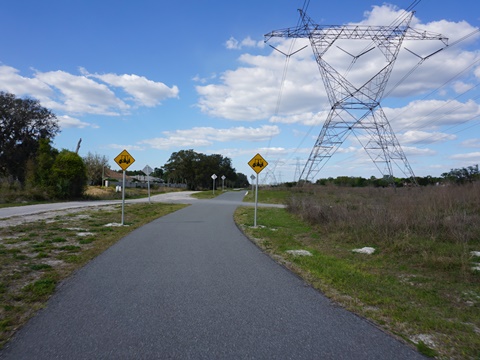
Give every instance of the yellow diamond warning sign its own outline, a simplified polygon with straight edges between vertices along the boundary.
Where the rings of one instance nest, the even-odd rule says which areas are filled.
[[[261,172],[268,164],[268,163],[260,154],[256,154],[248,163],[248,164],[257,174]]]
[[[128,150],[124,150],[113,160],[124,170],[125,170],[136,160],[126,151]]]

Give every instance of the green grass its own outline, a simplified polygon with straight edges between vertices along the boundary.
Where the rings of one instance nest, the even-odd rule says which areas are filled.
[[[257,228],[253,227],[254,209],[247,207],[237,209],[235,219],[240,228],[261,248],[342,306],[369,319],[413,346],[424,355],[458,359],[480,357],[480,273],[471,271],[462,258],[464,244],[453,241],[435,241],[422,235],[410,234],[410,238],[396,241],[364,241],[373,238],[372,230],[311,224],[284,209],[272,208],[259,208],[257,215]],[[372,255],[357,254],[351,250],[365,246],[373,246],[378,250]],[[429,335],[436,345],[430,346],[421,341],[414,342],[415,335]],[[290,256],[286,250],[309,250],[313,256]],[[289,196],[277,191],[272,197],[279,198]]]
[[[34,201],[24,201],[26,202],[16,203],[0,203],[0,208],[4,208],[13,207],[23,206],[34,205],[43,203],[44,202]]]
[[[277,204],[285,204],[287,198],[291,195],[290,191],[283,188],[269,188],[259,187],[258,194],[258,203]],[[251,188],[248,191],[248,195],[244,197],[243,201],[248,202],[255,202],[255,188],[253,192]]]
[[[155,219],[184,207],[183,205],[152,203],[154,204],[142,203],[138,204],[125,204],[125,223],[130,226],[116,226],[108,227],[104,225],[121,222],[121,206],[110,206],[81,210],[68,216],[57,216],[53,222],[37,221],[15,226],[0,227],[0,348],[4,345],[16,331],[39,309],[45,306],[47,300],[55,290],[56,285],[72,273],[112,245],[131,231]],[[95,234],[87,237],[79,237],[76,232],[88,232]],[[79,231],[67,229],[83,229]]]
[[[423,341],[419,341],[419,342],[417,345],[417,350],[422,354],[428,357],[432,357],[432,358],[438,355],[438,353],[425,344]]]
[[[39,301],[45,299],[55,291],[56,280],[50,277],[46,277],[42,279],[29,284],[22,289],[26,294],[26,302],[34,302]]]
[[[191,196],[198,199],[212,199],[222,194],[222,190],[220,190],[216,189],[214,194],[213,190],[201,191],[194,193]]]

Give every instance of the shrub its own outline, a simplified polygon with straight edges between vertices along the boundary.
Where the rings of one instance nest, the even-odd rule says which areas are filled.
[[[55,194],[58,198],[65,199],[81,197],[86,187],[87,181],[86,167],[81,157],[74,152],[66,150],[62,150],[56,158],[52,168],[52,177],[55,188]]]

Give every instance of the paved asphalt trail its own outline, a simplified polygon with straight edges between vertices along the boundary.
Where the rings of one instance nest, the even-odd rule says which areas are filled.
[[[228,192],[220,196],[220,201],[200,202],[166,216],[132,232],[60,285],[46,307],[24,327],[0,354],[0,358],[11,359],[281,359],[423,359],[416,352],[376,328],[366,321],[332,304],[323,296],[287,270],[273,261],[242,235],[233,222],[232,215],[244,192]]]

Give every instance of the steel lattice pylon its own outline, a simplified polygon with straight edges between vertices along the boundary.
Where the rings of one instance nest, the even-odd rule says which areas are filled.
[[[404,40],[439,40],[446,44],[448,39],[439,34],[415,30],[409,26],[414,14],[413,12],[407,13],[395,23],[389,26],[348,25],[338,26],[323,26],[316,24],[300,9],[301,26],[274,31],[265,35],[265,42],[273,37],[294,38],[309,38],[327,93],[331,108],[326,120],[298,180],[302,181],[313,180],[329,158],[334,154],[352,131],[353,131],[369,156],[383,175],[393,180],[393,164],[399,167],[405,176],[416,183],[414,174],[380,104],[387,83]],[[355,56],[338,47],[351,56],[356,59],[377,47],[383,55],[387,64],[360,86],[355,86],[325,60],[325,55],[337,40],[369,40],[375,46]],[[359,137],[355,133],[358,129],[367,136]]]

